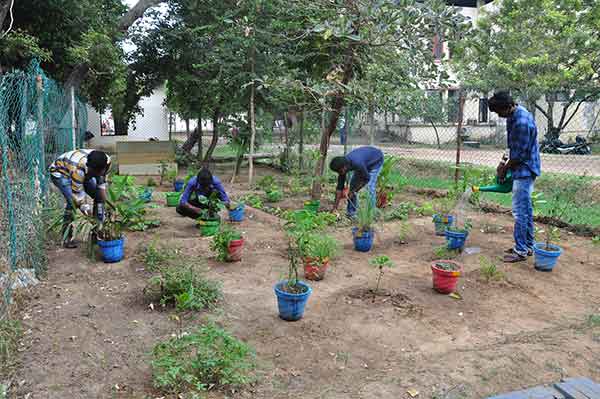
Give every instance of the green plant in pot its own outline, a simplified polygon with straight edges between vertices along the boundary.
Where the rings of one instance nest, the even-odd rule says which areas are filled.
[[[298,266],[300,255],[300,250],[291,236],[288,242],[288,257],[289,261],[287,273],[287,279],[279,281],[274,287],[275,294],[277,298],[279,314],[279,317],[287,321],[296,321],[303,317],[305,306],[312,291],[311,287],[299,279]]]
[[[209,197],[199,196],[198,200],[202,207],[199,218],[197,222],[203,236],[210,236],[215,234],[218,230],[220,223],[220,219],[219,212],[225,208],[223,203],[216,192],[212,192]]]
[[[394,264],[388,256],[382,255],[383,256],[378,256],[370,260],[370,264],[378,270],[378,277],[376,287],[374,291],[373,290],[374,295],[378,295],[381,279],[385,273],[385,269],[390,269],[394,267]]]
[[[454,222],[454,217],[449,213],[454,209],[455,201],[453,197],[447,197],[445,198],[437,200],[432,203],[433,211],[434,209],[433,221],[435,228],[436,235],[444,236],[446,228],[451,227]]]
[[[216,257],[218,261],[225,262],[225,261],[232,262],[241,260],[242,255],[243,241],[242,235],[231,226],[226,225],[221,227],[218,233],[214,235],[210,248],[217,253]]]
[[[373,226],[379,213],[374,200],[368,191],[365,191],[360,194],[359,202],[355,219],[355,226],[352,231],[354,239],[355,249],[361,252],[368,252],[371,248],[373,243],[374,233]]]
[[[457,221],[454,225],[446,227],[445,234],[448,249],[453,250],[461,250],[464,246],[466,240],[472,228],[472,223],[468,218],[461,226]]]
[[[393,177],[396,168],[401,159],[395,156],[385,156],[382,168],[377,181],[376,194],[377,192],[377,207],[382,208],[386,207],[387,205],[393,198],[394,192],[400,188],[393,184]]]
[[[332,259],[336,256],[339,250],[339,244],[332,236],[313,233],[309,233],[299,237],[299,245],[301,254],[304,261],[304,275],[307,280],[312,280],[317,281],[323,279]]]

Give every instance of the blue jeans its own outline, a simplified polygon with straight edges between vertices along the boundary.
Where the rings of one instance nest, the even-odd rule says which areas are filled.
[[[71,179],[64,177],[59,177],[51,176],[52,183],[57,187],[65,199],[66,203],[65,209],[70,211],[74,209],[73,201],[72,196],[72,192]],[[95,177],[88,179],[84,182],[84,189],[87,195],[95,199],[97,190],[97,182]]]
[[[513,183],[512,198],[512,212],[515,220],[514,229],[514,239],[515,243],[514,250],[518,255],[526,256],[528,252],[533,249],[534,241],[534,226],[532,196],[535,179],[530,176],[525,178],[515,179]]]
[[[375,205],[376,197],[376,189],[378,177],[382,169],[382,166],[369,171],[369,180],[367,184],[367,188],[370,194],[370,198],[373,205]],[[354,217],[356,213],[356,209],[358,205],[358,199],[356,194],[349,197],[347,203],[347,216]],[[357,179],[357,175],[354,173],[350,181],[350,187],[353,187],[356,182],[355,179]]]

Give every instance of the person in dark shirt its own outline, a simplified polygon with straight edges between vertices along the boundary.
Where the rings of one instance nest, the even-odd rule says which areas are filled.
[[[201,210],[206,206],[200,203],[199,198],[201,196],[208,198],[214,191],[218,194],[220,200],[229,208],[230,200],[220,180],[210,172],[207,168],[203,168],[199,172],[197,176],[190,179],[185,188],[180,200],[179,204],[176,209],[177,213],[184,216],[196,219],[200,217]]]
[[[507,120],[507,142],[509,150],[508,161],[500,163],[497,169],[497,174],[500,180],[504,179],[510,169],[513,178],[512,201],[512,210],[515,221],[514,230],[514,236],[515,244],[513,248],[507,250],[503,260],[510,263],[523,261],[533,254],[534,236],[534,225],[532,195],[536,178],[541,175],[541,165],[536,125],[534,117],[523,107],[515,103],[508,92],[497,92],[488,101],[489,109]]]
[[[334,157],[330,163],[330,168],[339,174],[338,179],[335,202],[333,210],[337,210],[342,199],[348,172],[352,172],[348,195],[347,214],[350,218],[355,216],[358,199],[356,194],[367,184],[372,202],[375,203],[376,195],[376,188],[377,180],[383,166],[384,158],[382,151],[377,148],[370,146],[364,146],[356,149],[350,152],[345,156]]]

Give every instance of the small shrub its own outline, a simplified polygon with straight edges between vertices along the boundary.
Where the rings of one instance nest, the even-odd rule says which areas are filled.
[[[246,194],[240,198],[240,202],[241,201],[256,209],[260,209],[263,208],[263,202],[261,198],[257,195],[253,194]]]
[[[379,292],[379,288],[381,279],[384,274],[386,268],[391,268],[395,266],[388,256],[382,255],[383,256],[378,256],[370,260],[370,264],[379,270],[378,276],[377,283],[374,293],[376,294]]]
[[[406,243],[408,238],[412,233],[412,225],[408,222],[404,221],[399,225],[398,230],[398,237],[399,241],[402,245]]]
[[[360,194],[359,202],[356,215],[356,223],[359,231],[363,232],[370,231],[377,218],[379,211],[375,204],[375,200],[367,190],[361,193]]]
[[[442,245],[444,246],[435,247],[433,251],[433,256],[434,260],[447,259],[454,259],[459,256],[459,251],[457,250],[452,250],[448,249],[446,245]]]
[[[339,244],[334,238],[328,235],[318,234],[311,233],[304,237],[303,238],[300,244],[300,249],[302,256],[318,260],[322,262],[328,259],[331,260],[336,256],[339,250]]]
[[[217,260],[221,262],[225,262],[227,260],[229,251],[229,245],[231,241],[242,239],[242,235],[232,227],[227,225],[223,225],[220,229],[218,233],[213,237],[210,248],[213,252],[214,250],[217,254]]]
[[[152,363],[154,386],[168,393],[176,393],[188,391],[198,392],[207,390],[213,386],[220,388],[229,388],[238,387],[252,382],[254,378],[251,373],[255,367],[255,355],[253,349],[213,323],[209,323],[194,333],[171,339],[154,346]]]
[[[149,187],[156,187],[157,185],[156,181],[151,177],[147,179],[146,186]]]
[[[409,215],[410,211],[414,209],[414,205],[405,201],[404,203],[401,203],[390,211],[385,214],[384,219],[385,221],[400,220],[407,220]]]
[[[600,236],[594,236],[591,241],[593,246],[596,247],[600,247]]]
[[[180,249],[168,244],[157,244],[157,240],[154,240],[147,244],[143,244],[138,247],[136,259],[145,265],[147,270],[153,272],[164,266],[168,266],[172,262],[180,255]]]
[[[588,316],[587,324],[591,327],[599,327],[600,325],[600,314],[592,314]]]
[[[466,233],[470,232],[473,226],[471,221],[470,219],[466,219],[462,226],[459,225],[458,220],[455,225],[449,226],[448,225],[447,230],[450,231],[462,233]]]
[[[149,296],[157,298],[161,305],[174,305],[178,311],[211,309],[221,299],[222,295],[220,284],[214,281],[209,280],[203,277],[200,272],[192,265],[172,265],[168,267],[162,267],[158,275],[151,278],[145,290]]]
[[[480,256],[479,260],[480,264],[480,272],[483,277],[488,281],[496,281],[504,279],[504,273],[498,269],[495,263],[490,259],[484,256]]]
[[[433,205],[431,202],[426,202],[416,209],[416,212],[421,216],[432,216],[435,212]]]

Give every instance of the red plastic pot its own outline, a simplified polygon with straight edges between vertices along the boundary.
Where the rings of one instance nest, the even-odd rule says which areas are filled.
[[[445,294],[449,294],[455,291],[458,280],[462,272],[462,267],[459,263],[449,260],[439,260],[431,264],[433,276],[433,288],[440,293]],[[449,271],[441,269],[435,265],[438,263],[448,263],[456,265],[458,270]]]
[[[306,257],[304,260],[304,275],[307,280],[318,281],[323,279],[328,268],[329,264],[329,259],[322,260],[315,258]]]
[[[376,204],[378,208],[385,208],[388,204],[388,193],[384,191],[379,191],[377,194],[377,204]]]
[[[241,261],[244,241],[243,239],[238,239],[240,240],[234,240],[230,241],[228,248],[228,255],[227,260],[230,262],[234,262]]]

